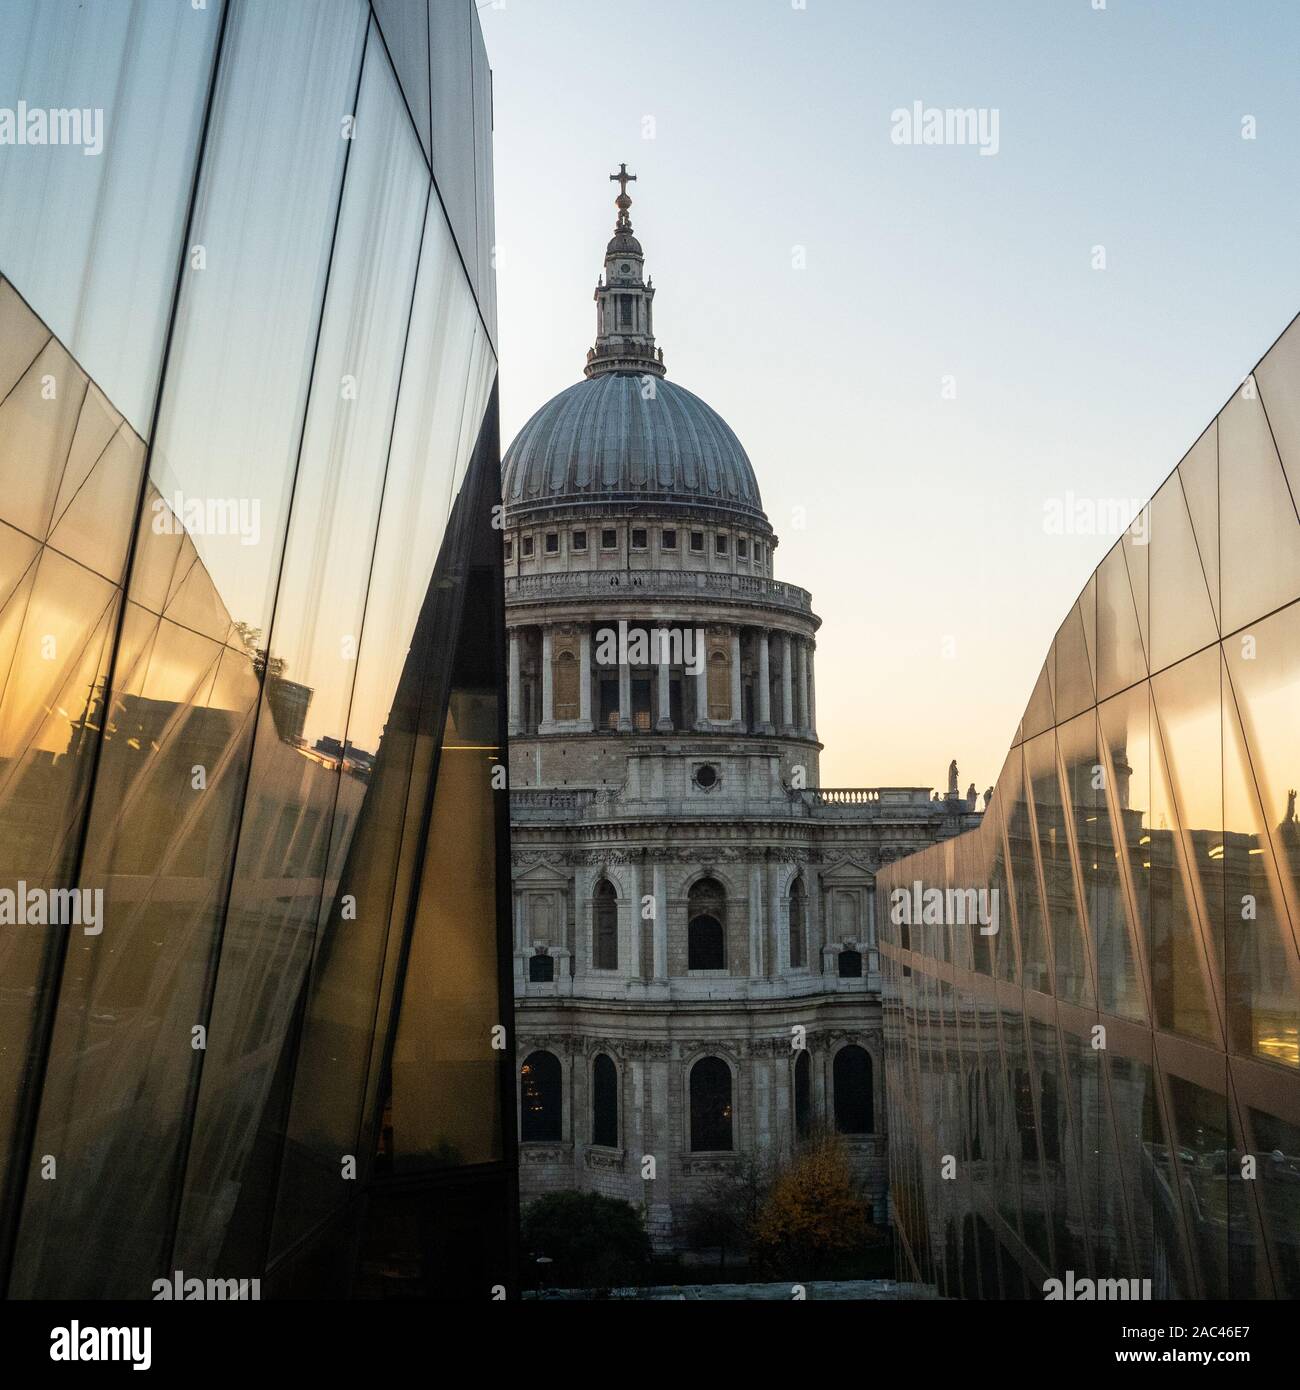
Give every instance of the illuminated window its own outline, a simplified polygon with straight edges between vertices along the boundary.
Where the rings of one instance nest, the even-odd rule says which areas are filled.
[[[690,1072],[690,1147],[692,1151],[727,1151],[733,1149],[733,1116],[731,1071],[726,1062],[719,1057],[704,1057],[696,1062]]]
[[[530,1054],[522,1064],[520,1076],[520,1137],[523,1142],[560,1142],[562,1135],[562,1079],[561,1064],[555,1055],[546,1051],[538,1051]]]

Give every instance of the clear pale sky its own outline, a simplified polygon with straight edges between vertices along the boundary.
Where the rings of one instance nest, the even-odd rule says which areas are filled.
[[[1285,0],[1070,0],[907,0],[707,0],[487,0],[479,9],[495,77],[495,142],[503,441],[549,396],[577,380],[595,328],[591,296],[614,215],[609,174],[624,160],[638,177],[631,216],[657,287],[656,328],[670,376],[722,412],[747,448],[778,535],[777,576],[809,588],[818,614],[817,699],[823,785],[943,785],[950,757],[981,790],[994,780],[1056,629],[1114,535],[1048,534],[1044,508],[1053,499],[1146,500],[1300,306],[1300,6]],[[891,112],[917,103],[997,110],[999,151],[892,143]]]

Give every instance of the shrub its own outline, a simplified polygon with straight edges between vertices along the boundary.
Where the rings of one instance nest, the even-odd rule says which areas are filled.
[[[522,1217],[522,1243],[525,1283],[535,1287],[539,1284],[557,1288],[588,1288],[604,1291],[616,1286],[640,1283],[651,1258],[651,1246],[639,1212],[631,1203],[597,1194],[568,1191],[539,1197],[526,1208]],[[538,1255],[547,1257],[552,1263],[541,1265],[536,1263]]]

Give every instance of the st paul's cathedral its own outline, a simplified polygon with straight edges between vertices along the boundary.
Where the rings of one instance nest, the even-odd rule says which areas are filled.
[[[563,1189],[595,1190],[637,1204],[659,1250],[681,1243],[686,1209],[703,1188],[750,1156],[778,1164],[818,1127],[840,1132],[878,1223],[888,1219],[882,1028],[874,878],[879,866],[969,828],[979,820],[974,790],[960,794],[953,766],[945,795],[923,787],[829,789],[819,785],[815,666],[819,622],[808,591],[775,577],[776,537],[747,453],[731,427],[697,395],[670,381],[654,333],[654,286],[631,222],[626,165],[615,175],[617,219],[595,290],[596,334],[581,380],[543,405],[520,431],[503,460],[515,978],[522,1202]]]

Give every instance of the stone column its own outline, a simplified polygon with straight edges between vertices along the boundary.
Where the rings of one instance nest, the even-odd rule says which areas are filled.
[[[770,698],[769,636],[768,630],[763,630],[759,633],[758,644],[758,667],[756,701],[756,717],[759,733],[770,735],[774,732],[771,721]]]
[[[553,722],[553,629],[548,625],[542,627],[542,706],[540,732],[550,732]]]
[[[801,638],[796,649],[798,688],[796,725],[800,732],[807,733],[811,727],[808,710],[808,673],[807,650],[805,642]]]
[[[695,677],[696,707],[696,716],[695,727],[703,731],[710,727],[708,713],[708,654],[707,641],[697,650],[701,669]]]
[[[588,875],[590,871],[584,866],[577,866],[574,876],[574,938],[574,972],[577,977],[585,976],[591,968],[592,954],[592,925],[588,908]]]
[[[787,632],[781,634],[782,642],[782,688],[781,734],[789,734],[794,731],[793,700],[792,644],[791,635]]]
[[[762,865],[755,861],[750,868],[749,896],[749,975],[754,978],[761,978],[763,974],[763,922],[762,899]]]
[[[643,892],[641,864],[638,859],[633,859],[629,866],[630,900],[629,924],[627,932],[626,955],[623,964],[623,975],[629,979],[639,979],[641,975],[641,935],[643,928],[641,913],[641,901]]]
[[[780,884],[781,864],[774,860],[768,864],[769,926],[768,936],[769,944],[767,956],[770,963],[770,974],[774,976],[780,972],[785,962],[785,954],[781,950],[781,903]]]
[[[876,889],[874,883],[867,889],[866,915],[867,919],[865,933],[868,947],[864,964],[864,975],[871,976],[879,973],[879,960],[876,915]]]
[[[580,679],[579,702],[579,720],[585,731],[592,731],[592,668],[591,635],[589,627],[584,625],[580,634]]]
[[[821,885],[819,874],[810,867],[807,877],[806,914],[806,955],[808,968],[813,973],[822,973]]]
[[[666,981],[668,977],[667,960],[668,936],[668,908],[666,863],[656,861],[653,866],[653,892],[655,903],[655,914],[653,928],[653,976],[656,981]]]
[[[510,736],[516,736],[522,732],[521,721],[521,676],[520,633],[519,629],[511,629],[509,633],[509,698],[508,731]]]
[[[631,690],[631,674],[630,667],[625,661],[620,661],[618,670],[619,686],[619,703],[618,732],[628,732],[632,730]]]
[[[817,727],[816,717],[815,678],[815,644],[810,642],[808,646],[808,723],[810,736],[815,739]]]
[[[740,631],[738,627],[732,630],[731,637],[730,689],[731,695],[731,720],[737,727],[741,726],[743,715],[741,679],[741,654]]]
[[[655,728],[661,732],[671,732],[673,728],[671,713],[671,692],[670,683],[671,667],[667,658],[669,654],[667,650],[662,650],[657,653],[660,659],[657,670],[657,690],[658,712]]]

